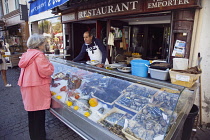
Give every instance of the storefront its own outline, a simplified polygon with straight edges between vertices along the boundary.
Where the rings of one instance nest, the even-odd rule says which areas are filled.
[[[176,85],[166,82],[149,78],[144,78],[121,72],[73,62],[59,59],[50,59],[56,69],[52,77],[54,80],[51,87],[52,95],[52,103],[51,112],[63,122],[79,134],[86,139],[148,139],[165,139],[167,140],[176,139],[177,134],[182,128],[185,120],[194,102],[198,85],[196,84],[191,88]],[[62,22],[64,25],[64,41],[71,60],[78,55],[84,42],[82,34],[86,31],[90,31],[103,42],[108,51],[108,58],[110,63],[121,62],[129,62],[128,58],[132,57],[136,57],[148,60],[153,60],[160,59],[171,63],[173,57],[180,57],[189,58],[190,54],[194,20],[196,8],[200,8],[200,0],[139,0],[135,1],[129,0],[103,1],[87,0],[85,1],[70,1],[61,6],[54,8],[53,11],[58,11],[62,13]],[[184,51],[180,51],[181,53],[173,55],[176,41],[178,40],[183,41],[185,45]],[[110,32],[114,34],[114,46],[107,44]]]
[[[194,19],[196,8],[200,8],[200,1],[196,0],[180,0],[170,1],[162,0],[158,1],[154,0],[129,1],[122,0],[97,2],[93,0],[88,1],[82,1],[77,3],[72,1],[67,3],[69,5],[69,9],[64,6],[57,7],[58,11],[62,13],[62,22],[65,27],[65,41],[68,51],[71,55],[71,59],[75,58],[80,51],[83,43],[83,33],[86,31],[90,31],[98,38],[102,40],[107,47],[110,64],[115,61],[115,57],[119,54],[126,56],[119,61],[125,61],[127,55],[130,56],[134,53],[138,53],[143,59],[152,60],[159,59],[171,61],[172,54],[176,40],[180,40],[186,43],[185,49],[181,57],[189,58]],[[114,33],[115,39],[113,48],[107,44],[109,32]],[[65,7],[65,11],[61,9]]]
[[[19,61],[19,58],[22,54],[24,52],[27,50],[27,45],[26,45],[28,37],[29,37],[28,22],[28,16],[27,5],[24,5],[20,4],[20,9],[15,10],[7,14],[2,17],[4,19],[5,23],[2,30],[3,36],[2,36],[8,53],[8,57],[6,57],[7,63],[9,67],[17,66]]]

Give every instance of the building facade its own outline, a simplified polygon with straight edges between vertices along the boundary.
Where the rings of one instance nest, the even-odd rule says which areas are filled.
[[[27,49],[26,44],[27,40],[29,36],[28,23],[28,13],[27,2],[26,4],[25,0],[17,0],[13,1],[9,0],[1,0],[2,10],[3,8],[3,14],[2,19],[4,22],[5,23],[2,31],[3,31],[4,40],[11,46],[16,46],[10,51],[17,52],[23,52]]]

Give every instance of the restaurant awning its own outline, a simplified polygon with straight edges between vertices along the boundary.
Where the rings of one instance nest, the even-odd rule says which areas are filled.
[[[6,24],[5,23],[4,21],[0,19],[0,27],[2,27]]]
[[[31,16],[41,13],[39,12],[43,12],[56,7],[61,5],[67,2],[69,0],[31,0],[27,2],[31,3],[30,4],[30,9],[29,16]]]

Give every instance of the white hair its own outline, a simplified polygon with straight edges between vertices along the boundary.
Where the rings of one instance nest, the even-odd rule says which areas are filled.
[[[40,48],[38,47],[42,45],[46,42],[46,38],[42,35],[38,34],[34,34],[30,36],[27,41],[27,47],[30,49],[37,49]]]

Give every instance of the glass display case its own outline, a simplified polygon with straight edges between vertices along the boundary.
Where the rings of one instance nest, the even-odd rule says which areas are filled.
[[[114,139],[112,140],[123,139],[139,139],[148,140],[159,139],[157,140],[166,139],[173,139],[179,127],[181,127],[194,102],[196,86],[194,89],[188,89],[184,87],[152,79],[139,77],[117,71],[114,71],[89,65],[77,63],[60,59],[50,59],[55,68],[54,74],[52,76],[53,79],[51,85],[52,101],[51,112],[63,122],[79,134],[86,139],[97,139],[100,137],[101,140]]]

